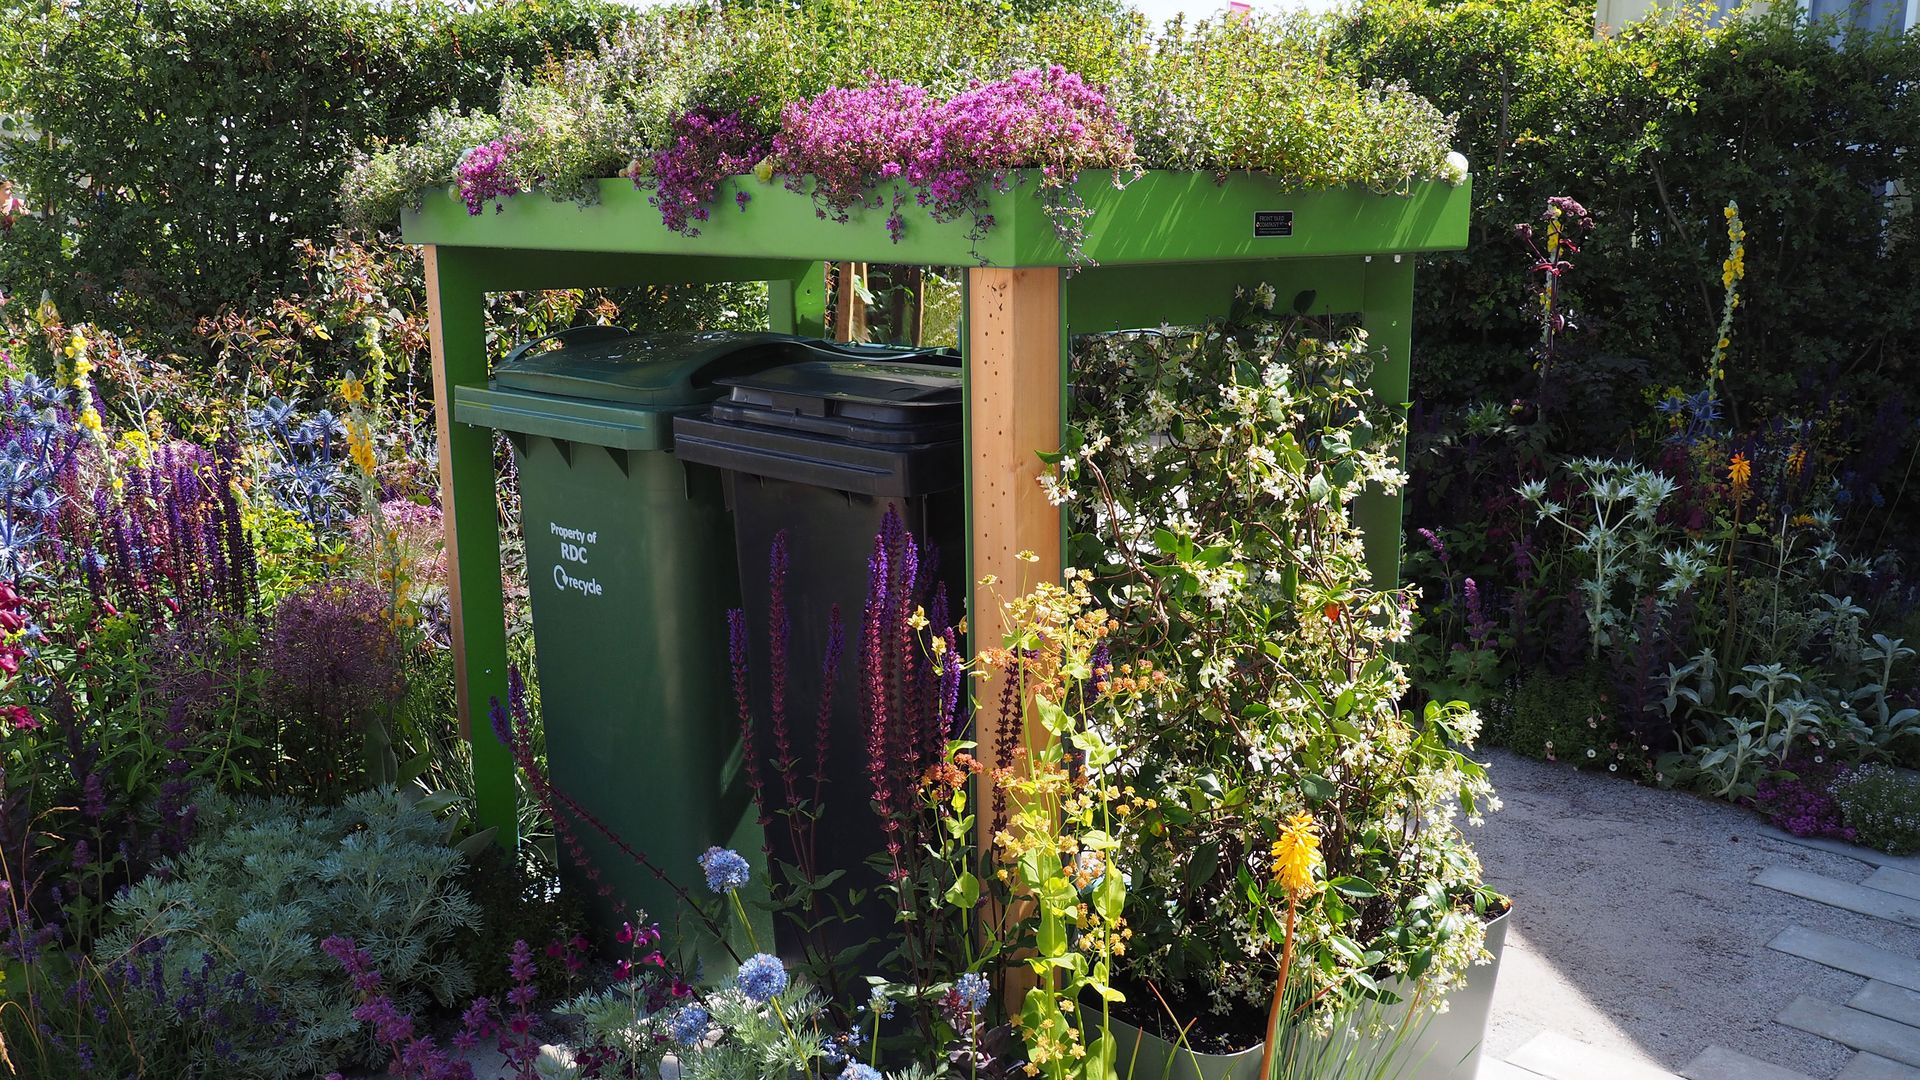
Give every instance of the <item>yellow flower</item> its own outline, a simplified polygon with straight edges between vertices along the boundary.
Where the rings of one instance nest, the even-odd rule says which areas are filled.
[[[1728,470],[1728,476],[1737,494],[1744,492],[1750,482],[1752,470],[1751,463],[1743,452],[1734,454],[1731,459]]]
[[[65,347],[66,356],[75,357],[84,352],[87,347],[86,339],[76,330]]]
[[[924,629],[930,624],[923,607],[917,607],[912,615],[908,618],[907,622],[910,627],[916,630]]]
[[[349,376],[342,379],[339,386],[339,392],[342,399],[350,406],[358,405],[366,401],[366,391],[365,384],[356,377]]]
[[[1279,838],[1271,847],[1273,879],[1291,895],[1298,896],[1313,891],[1315,871],[1323,865],[1316,822],[1309,814],[1294,814],[1282,827]]]
[[[80,425],[91,434],[99,434],[102,429],[102,420],[97,411],[91,408],[87,408],[81,414],[79,418]]]
[[[365,476],[372,477],[376,469],[377,461],[373,450],[370,432],[364,424],[355,422],[348,426],[348,449],[350,459]]]

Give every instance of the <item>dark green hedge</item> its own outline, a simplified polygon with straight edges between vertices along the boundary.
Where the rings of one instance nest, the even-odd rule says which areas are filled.
[[[0,140],[0,170],[41,214],[18,221],[0,242],[0,287],[27,298],[48,290],[67,313],[123,326],[135,317],[158,329],[272,289],[292,270],[297,238],[322,236],[336,223],[335,191],[348,153],[381,138],[410,138],[428,109],[455,101],[490,107],[508,70],[526,70],[561,51],[589,46],[603,30],[632,12],[599,0],[525,0],[463,12],[437,0],[376,5],[350,0],[71,0],[13,7],[0,37],[0,103],[32,136]]]
[[[1404,81],[1461,119],[1459,146],[1474,166],[1475,207],[1471,249],[1428,261],[1419,280],[1417,395],[1429,408],[1533,396],[1527,348],[1539,335],[1530,313],[1528,263],[1511,227],[1538,217],[1549,195],[1571,195],[1592,209],[1598,228],[1568,278],[1582,323],[1574,377],[1608,384],[1567,392],[1565,450],[1603,450],[1647,412],[1646,393],[1664,384],[1699,389],[1719,315],[1726,201],[1737,198],[1748,226],[1746,295],[1736,318],[1728,379],[1733,421],[1744,427],[1779,411],[1843,407],[1871,414],[1897,397],[1910,417],[1920,338],[1920,253],[1912,214],[1889,210],[1888,181],[1920,192],[1920,35],[1874,36],[1796,22],[1788,4],[1704,35],[1687,25],[1647,23],[1612,39],[1594,36],[1591,0],[1474,0],[1454,4],[1370,0],[1342,26],[1340,49],[1362,75]]]

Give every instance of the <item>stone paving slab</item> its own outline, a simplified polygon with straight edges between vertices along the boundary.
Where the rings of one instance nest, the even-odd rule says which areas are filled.
[[[1920,1029],[1920,992],[1871,979],[1848,1003],[1848,1007],[1880,1016]]]
[[[1779,1066],[1721,1046],[1711,1045],[1680,1070],[1680,1075],[1688,1080],[1811,1080],[1806,1074]]]
[[[1766,827],[1761,831],[1769,838],[1804,847],[1849,857],[1871,865],[1901,869],[1920,875],[1920,855],[1895,856],[1875,849],[1826,838],[1799,837],[1773,827]]]
[[[1862,1053],[1855,1056],[1834,1080],[1920,1080],[1920,1070],[1873,1054]]]
[[[1875,889],[1790,868],[1768,867],[1755,880],[1755,884],[1831,906],[1881,918],[1912,927],[1920,927],[1920,901]]]
[[[1484,1058],[1476,1071],[1474,1080],[1544,1080],[1539,1074],[1521,1068],[1506,1061],[1489,1058]]]
[[[1680,1080],[1674,1074],[1615,1054],[1582,1044],[1562,1035],[1549,1031],[1538,1035],[1507,1057],[1509,1062],[1549,1080]]]
[[[1920,899],[1920,873],[1883,866],[1876,869],[1862,884],[1868,887],[1914,899]]]
[[[1880,947],[1794,925],[1780,933],[1768,944],[1771,949],[1801,957],[1832,968],[1913,990],[1920,990],[1920,960]]]
[[[1920,1066],[1920,1030],[1882,1017],[1802,995],[1776,1018],[1779,1023],[1820,1036],[1864,1052],[1878,1055],[1909,1065]]]

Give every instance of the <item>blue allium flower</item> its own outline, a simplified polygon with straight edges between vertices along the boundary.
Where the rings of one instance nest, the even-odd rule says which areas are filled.
[[[707,1009],[697,1004],[690,1004],[673,1013],[668,1022],[668,1031],[672,1038],[682,1046],[693,1046],[702,1040],[711,1026],[711,1016]]]
[[[881,1074],[870,1065],[855,1062],[848,1064],[846,1068],[840,1075],[840,1080],[882,1080]]]
[[[789,978],[782,962],[776,957],[769,954],[761,953],[751,957],[742,964],[736,976],[736,987],[749,998],[758,1003],[764,1004],[785,991],[789,984]]]
[[[748,883],[751,875],[750,867],[746,860],[735,851],[713,846],[697,859],[705,874],[708,886],[714,893],[723,894],[730,893]]]
[[[990,988],[985,977],[978,973],[967,973],[960,976],[955,985],[955,990],[958,997],[970,1012],[977,1013],[984,1011],[990,999]]]

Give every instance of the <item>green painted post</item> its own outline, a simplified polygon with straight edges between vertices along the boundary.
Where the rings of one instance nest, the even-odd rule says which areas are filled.
[[[823,338],[826,332],[825,311],[824,261],[813,261],[803,275],[797,279],[768,281],[769,327],[776,332]]]
[[[1371,387],[1380,406],[1399,410],[1410,398],[1411,341],[1414,267],[1412,256],[1378,255],[1367,259],[1361,316],[1370,344],[1378,356]],[[1376,588],[1391,588],[1399,582],[1403,496],[1370,489],[1355,504],[1355,519],[1363,531],[1367,562]],[[1404,466],[1407,446],[1403,437],[1396,451]]]
[[[484,252],[427,246],[425,258],[444,519],[452,571],[450,578],[457,693],[461,722],[471,744],[477,825],[496,828],[499,843],[510,850],[517,843],[514,765],[509,752],[495,737],[487,715],[492,700],[507,698],[507,657],[492,430],[453,422],[451,400],[454,386],[484,386],[488,376],[485,328]]]

